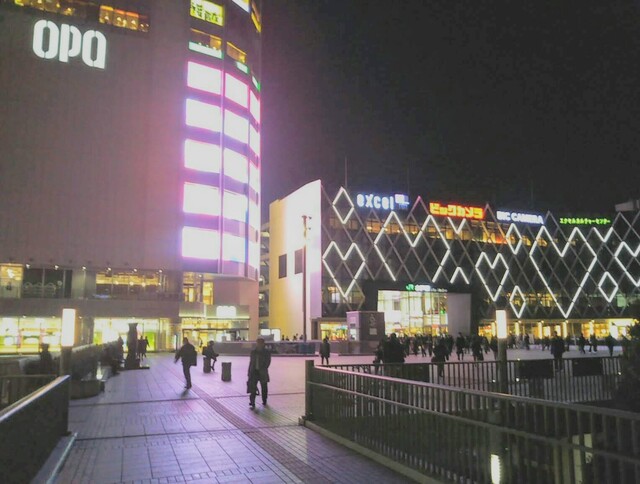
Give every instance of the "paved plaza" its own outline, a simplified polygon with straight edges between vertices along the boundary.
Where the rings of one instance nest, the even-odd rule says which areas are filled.
[[[248,357],[220,357],[214,373],[203,375],[201,356],[193,371],[193,388],[186,392],[180,363],[174,365],[172,354],[159,354],[148,357],[149,370],[127,371],[108,380],[105,392],[94,398],[71,401],[69,427],[78,437],[58,478],[57,483],[172,482],[194,481],[216,483],[338,482],[343,483],[376,482],[408,482],[405,478],[370,460],[298,424],[298,418],[304,414],[304,357],[274,357],[271,368],[270,394],[267,408],[259,404],[252,412],[245,392]],[[221,361],[232,362],[232,382],[221,382]],[[349,357],[335,360],[366,362],[370,357]]]
[[[125,372],[108,380],[105,392],[95,398],[71,401],[69,427],[78,437],[58,478],[57,483],[178,482],[184,481],[268,483],[291,482],[325,482],[348,483],[373,482],[408,482],[406,478],[298,424],[298,418],[304,414],[304,357],[274,357],[272,361],[270,391],[268,406],[257,405],[255,410],[250,409],[245,391],[248,357],[220,357],[213,374],[203,374],[201,356],[197,367],[192,369],[193,389],[185,391],[181,365],[173,363],[173,354],[153,354],[146,360],[151,369]],[[509,359],[550,357],[549,352],[509,350]],[[333,356],[330,363],[371,363],[372,356]],[[232,382],[221,382],[221,362],[232,362]],[[428,358],[410,356],[406,362],[427,362]],[[572,350],[566,357],[578,357],[578,351]]]

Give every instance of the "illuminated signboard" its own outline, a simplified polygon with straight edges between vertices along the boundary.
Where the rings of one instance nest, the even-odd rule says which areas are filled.
[[[406,291],[413,292],[448,292],[444,289],[434,288],[428,284],[416,284],[410,283],[405,286]]]
[[[220,26],[224,25],[224,7],[207,0],[191,0],[190,15],[194,17]]]
[[[466,218],[470,219],[483,220],[485,217],[484,209],[479,207],[466,206],[455,204],[442,205],[437,202],[431,202],[429,205],[429,210],[432,215]]]
[[[496,216],[497,220],[504,222],[515,222],[531,224],[543,225],[544,221],[542,215],[536,214],[532,214],[515,212],[501,211],[497,211]]]
[[[360,193],[356,195],[356,205],[361,208],[367,208],[387,210],[406,209],[409,207],[409,197],[403,194],[399,194],[388,196],[382,196],[374,194],[368,194]]]
[[[608,225],[612,223],[611,219],[603,217],[598,218],[580,217],[563,217],[559,219],[559,223],[563,225]]]
[[[216,318],[227,319],[235,319],[237,316],[237,308],[234,306],[216,306]]]
[[[87,30],[83,35],[77,27],[66,24],[57,25],[49,20],[42,19],[35,22],[32,47],[35,54],[39,57],[45,59],[57,59],[61,62],[68,63],[71,58],[80,56],[82,60],[87,66],[101,69],[105,69],[107,44],[106,37],[102,33],[95,30]]]

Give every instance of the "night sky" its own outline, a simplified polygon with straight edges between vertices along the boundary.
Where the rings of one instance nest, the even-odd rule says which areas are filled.
[[[561,213],[592,214],[613,212],[613,204],[640,197],[640,5],[637,0],[522,0],[265,0],[264,5],[263,56],[263,199],[264,205],[319,177],[332,192],[344,182],[344,158],[348,158],[349,188],[388,193],[405,192],[431,200],[493,204],[498,208],[552,210]]]

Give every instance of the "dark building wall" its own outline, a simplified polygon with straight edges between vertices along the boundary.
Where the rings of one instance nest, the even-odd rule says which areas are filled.
[[[180,184],[175,181],[180,175],[180,137],[176,135],[183,129],[184,55],[188,32],[188,7],[185,2],[149,2],[151,25],[149,33],[135,32],[74,18],[12,8],[4,8],[0,34],[0,189],[4,207],[0,211],[0,260],[71,265],[115,266],[179,268]],[[36,57],[32,47],[34,24],[41,18],[77,26],[81,32],[92,29],[102,32],[107,40],[106,69],[89,68],[80,58],[72,58],[68,63]]]

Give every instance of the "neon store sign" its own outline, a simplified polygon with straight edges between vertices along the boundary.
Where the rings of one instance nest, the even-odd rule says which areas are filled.
[[[39,57],[45,59],[57,59],[61,62],[68,63],[71,58],[80,56],[82,60],[87,66],[101,69],[105,69],[107,44],[106,37],[101,32],[94,30],[87,30],[83,35],[77,27],[62,23],[59,28],[53,21],[43,19],[35,22],[32,47],[35,54]]]
[[[356,205],[361,208],[369,208],[379,210],[385,210],[406,209],[409,207],[409,196],[402,194],[397,194],[389,196],[382,196],[375,194],[368,194],[360,193],[356,195]]]
[[[442,289],[434,288],[428,284],[416,284],[410,283],[405,285],[405,291],[412,292],[447,292],[446,289]]]
[[[543,225],[544,221],[542,216],[538,214],[534,214],[514,212],[502,211],[496,211],[496,217],[499,221],[504,222],[517,222],[530,224]]]
[[[429,210],[432,215],[445,216],[480,220],[484,220],[485,216],[484,209],[480,207],[457,205],[459,204],[451,204],[443,205],[437,202],[431,202],[429,205]]]
[[[612,223],[611,219],[603,217],[596,218],[580,217],[561,217],[558,222],[562,225],[608,225]]]

